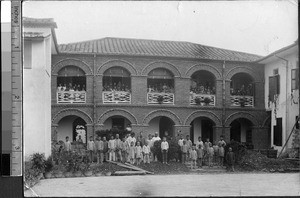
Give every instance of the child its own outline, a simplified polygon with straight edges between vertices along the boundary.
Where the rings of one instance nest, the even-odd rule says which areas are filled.
[[[97,160],[97,164],[101,163],[102,165],[101,158],[100,150],[103,150],[103,143],[99,137],[96,137],[95,145]]]
[[[72,151],[71,150],[71,141],[70,143],[69,138],[70,137],[66,136],[66,142],[64,144],[64,150],[68,152]]]
[[[127,155],[128,153],[128,148],[129,148],[128,144],[125,140],[125,138],[122,138],[121,146],[121,150],[122,162],[125,163],[128,157]]]
[[[210,143],[209,138],[207,138],[205,143],[204,144],[204,159],[205,163],[208,163],[208,151],[209,145]]]
[[[120,138],[119,140],[119,134],[116,134],[115,144],[116,146],[115,151],[116,161],[122,161],[121,148],[121,146],[122,142]]]
[[[140,141],[135,142],[137,143],[135,150],[136,154],[137,165],[140,165],[141,160],[143,156],[142,155],[142,148],[140,144],[141,144]]]
[[[183,146],[181,147],[182,155],[182,163],[185,164],[186,162],[187,157],[188,147],[186,143],[186,140],[183,141]]]
[[[149,164],[150,162],[150,155],[149,157],[150,153],[150,148],[147,141],[146,143],[145,141],[145,145],[143,147],[144,160],[144,164],[147,163]]]
[[[90,136],[89,141],[87,143],[87,149],[89,152],[89,160],[92,164],[93,163],[93,159],[94,155],[93,154],[95,150],[95,144],[93,140],[93,136]]]
[[[108,143],[109,155],[109,160],[112,161],[116,161],[115,156],[116,142],[113,135],[112,137],[111,135],[111,138]]]
[[[218,152],[219,160],[219,166],[222,167],[223,167],[224,155],[225,151],[222,143],[219,143],[219,148]]]
[[[187,138],[186,143],[188,147],[187,157],[187,161],[189,161],[191,156],[190,157],[190,153],[192,149],[192,140],[191,142],[190,137],[188,134],[186,137],[186,140]]]
[[[234,172],[234,168],[235,156],[233,152],[232,153],[232,149],[230,146],[228,152],[226,156],[226,160],[228,165],[227,170],[232,171]]]
[[[161,143],[161,149],[163,161],[163,164],[167,164],[167,155],[169,147],[169,145],[167,141],[166,142],[166,137],[163,137],[163,141]]]
[[[216,164],[217,164],[218,160],[218,150],[219,148],[217,144],[217,140],[216,142],[213,146],[214,152],[213,163]]]
[[[199,144],[201,145],[198,145],[199,147],[197,151],[198,163],[198,165],[201,169],[202,167],[203,153],[203,145]]]
[[[192,149],[190,154],[192,162],[191,165],[191,169],[196,168],[197,153],[195,149],[195,144],[194,146],[193,144]]]
[[[209,146],[207,150],[208,158],[208,166],[211,167],[213,166],[212,163],[213,158],[214,154],[214,150],[211,143],[209,143]]]
[[[105,157],[105,161],[104,159],[105,162],[108,158],[108,140],[107,142],[105,135],[103,138],[103,158],[104,156],[103,160]]]
[[[133,140],[130,144],[129,151],[129,155],[130,163],[133,164],[134,164],[135,154],[135,148]]]

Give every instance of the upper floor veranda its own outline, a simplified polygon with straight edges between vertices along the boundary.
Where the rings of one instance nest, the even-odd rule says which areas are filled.
[[[246,62],[203,60],[188,59],[180,58],[176,59],[155,57],[133,57],[117,56],[85,55],[65,54],[65,55],[52,55],[52,104],[88,104],[107,105],[111,104],[118,105],[156,105],[186,107],[198,107],[221,108],[224,106],[228,108],[263,108],[264,104],[263,67],[258,64]]]

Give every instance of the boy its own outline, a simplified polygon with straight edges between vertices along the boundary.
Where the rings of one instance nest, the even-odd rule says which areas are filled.
[[[222,143],[219,143],[219,148],[218,152],[219,160],[219,165],[222,169],[223,166],[224,156],[225,151]]]
[[[182,155],[182,163],[185,164],[186,162],[187,157],[188,147],[186,143],[186,140],[183,141],[183,146],[181,147]]]
[[[232,171],[234,172],[234,168],[235,156],[233,152],[232,153],[232,149],[230,146],[228,152],[226,156],[226,160],[228,165],[227,170]]]
[[[213,163],[216,164],[218,163],[218,151],[219,147],[217,143],[217,140],[213,146],[214,152]]]
[[[96,141],[97,139],[97,142],[95,144],[97,152],[97,164],[103,164],[103,160],[104,158],[103,154],[104,144],[102,140],[101,141],[101,137],[97,137]]]
[[[129,151],[129,155],[130,163],[133,164],[134,164],[135,156],[135,149],[136,151],[133,140],[130,144]]]
[[[208,149],[210,144],[211,144],[209,140],[209,138],[207,138],[205,143],[204,144],[204,159],[205,163],[208,163]]]
[[[122,163],[125,163],[127,161],[128,157],[128,148],[129,148],[128,144],[125,140],[125,138],[122,138],[121,147],[121,155]]]
[[[140,165],[141,159],[143,158],[142,149],[140,141],[137,141],[136,144],[137,144],[135,148],[136,156],[137,165]]]
[[[214,154],[214,150],[211,143],[209,143],[209,146],[207,150],[208,158],[208,166],[211,167],[213,166],[212,163],[213,158]]]
[[[192,149],[192,144],[193,144],[191,140],[190,141],[190,137],[188,134],[186,137],[186,140],[187,138],[186,143],[188,147],[187,157],[187,161],[189,161],[191,157],[190,154],[190,153]]]
[[[184,138],[183,140],[183,136],[184,135],[180,134],[180,137],[178,141],[178,144],[180,147],[178,154],[179,154],[179,161],[182,162],[182,149]]]
[[[192,149],[190,153],[191,158],[192,162],[191,165],[191,169],[196,168],[197,153],[195,149],[195,144],[194,146],[193,144]]]
[[[198,164],[199,167],[202,168],[203,152],[203,145],[200,144],[199,147],[199,149],[197,150]]]
[[[119,139],[119,134],[116,134],[116,137],[115,142],[116,146],[115,153],[117,162],[118,161],[122,161],[121,148],[122,141]]]
[[[115,156],[116,142],[113,135],[112,137],[111,135],[111,138],[108,143],[109,155],[109,160],[112,161],[116,161]]]
[[[66,152],[70,152],[71,150],[71,141],[70,143],[69,138],[70,137],[66,136],[66,142],[64,144],[64,149]]]
[[[92,164],[93,162],[93,156],[94,158],[93,153],[95,150],[95,144],[93,140],[93,136],[90,136],[89,141],[87,143],[87,148],[89,155],[89,160]]]
[[[163,164],[167,164],[167,154],[169,147],[169,145],[167,141],[166,142],[166,137],[163,137],[163,141],[161,143],[161,149],[163,160]]]
[[[149,164],[150,162],[150,157],[149,156],[150,152],[150,148],[147,141],[146,143],[145,141],[145,145],[143,147],[144,160],[144,164],[147,163]]]

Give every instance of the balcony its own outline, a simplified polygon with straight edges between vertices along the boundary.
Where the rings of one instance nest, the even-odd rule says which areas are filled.
[[[103,91],[102,95],[103,103],[105,104],[109,104],[126,103],[131,103],[131,94],[130,92],[122,91]]]
[[[174,94],[172,93],[160,93],[155,92],[151,93],[147,93],[147,100],[148,104],[174,104]]]
[[[57,91],[57,103],[66,103],[70,104],[75,103],[86,103],[86,91]]]
[[[246,96],[236,95],[232,95],[230,96],[231,102],[231,106],[241,106],[250,107],[254,107],[254,97],[252,96]]]
[[[215,95],[207,94],[198,94],[192,93],[190,96],[190,103],[191,105],[195,105],[197,104],[197,100],[200,101],[200,105],[203,106],[203,105],[210,106],[215,106]],[[195,98],[199,98],[199,100],[197,99]],[[207,98],[209,99],[206,99]],[[207,101],[209,102],[206,102]]]

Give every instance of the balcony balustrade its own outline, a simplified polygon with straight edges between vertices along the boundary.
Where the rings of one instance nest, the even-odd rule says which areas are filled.
[[[215,95],[207,94],[200,94],[192,93],[190,96],[190,104],[192,105],[196,105],[197,103],[197,99],[195,98],[199,98],[200,103],[203,107],[204,104],[208,106],[215,106]],[[204,99],[207,98],[209,99]]]
[[[172,93],[165,93],[149,92],[151,93],[147,93],[147,100],[148,104],[174,104],[174,94]]]
[[[86,91],[57,91],[57,103],[86,103]]]
[[[238,106],[253,107],[254,105],[254,97],[252,96],[246,96],[236,95],[232,95],[230,96],[231,102],[231,106]]]
[[[102,96],[103,102],[104,104],[108,104],[125,103],[131,103],[131,94],[130,92],[122,91],[103,91]]]

